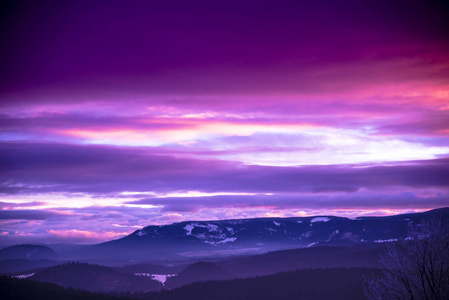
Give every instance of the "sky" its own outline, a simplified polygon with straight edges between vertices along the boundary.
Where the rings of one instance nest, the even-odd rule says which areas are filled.
[[[449,6],[442,1],[319,1],[52,1],[2,1],[0,18],[0,246],[22,243],[96,243],[122,237],[144,226],[168,224],[188,220],[209,220],[264,217],[297,217],[317,215],[358,216],[377,216],[424,211],[449,205]]]

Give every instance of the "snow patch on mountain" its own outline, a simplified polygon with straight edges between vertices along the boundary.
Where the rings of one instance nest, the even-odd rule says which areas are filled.
[[[394,242],[399,240],[397,239],[389,239],[383,240],[379,239],[374,241],[376,243]]]
[[[150,277],[153,279],[162,283],[162,285],[164,285],[168,277],[173,277],[178,275],[176,274],[159,274],[141,273],[134,273],[135,276],[141,276]]]
[[[221,229],[216,225],[207,223],[206,225],[195,223],[190,223],[192,224],[187,224],[184,228],[185,231],[186,229],[186,235],[192,235],[192,230],[197,227],[202,228],[207,228],[209,232],[221,232]]]
[[[139,236],[143,236],[147,235],[147,232],[142,229],[143,230],[138,231],[136,234]]]
[[[312,231],[308,231],[304,233],[302,235],[301,233],[301,238],[307,238],[311,236],[312,235]]]
[[[230,237],[232,238],[226,238],[218,242],[215,243],[217,244],[221,244],[226,243],[233,242],[238,238],[234,237]]]
[[[192,230],[196,227],[190,224],[189,224],[185,226],[184,229],[185,231],[186,229],[186,235],[192,235]]]
[[[331,218],[325,217],[317,217],[313,218],[310,222],[310,223],[321,222],[327,222],[331,220]]]
[[[358,242],[360,240],[359,236],[351,232],[345,232],[343,235],[342,239],[347,240],[354,242]]]
[[[327,240],[327,241],[331,241],[333,237],[337,236],[339,235],[339,231],[338,229],[336,230],[331,233],[330,234],[328,239]]]
[[[34,275],[36,273],[28,273],[30,274],[25,274],[13,276],[15,278],[22,279],[30,277]]]
[[[234,237],[230,237],[234,234],[234,229],[230,227],[226,227],[222,229],[220,226],[213,224],[208,223],[204,224],[196,223],[190,223],[185,226],[184,229],[186,231],[186,235],[194,236],[206,244],[215,245],[233,242],[238,238]],[[198,231],[193,232],[195,228],[202,228],[207,229],[206,233],[203,229],[200,234]]]
[[[276,226],[280,226],[281,224],[277,222],[273,221],[274,225]]]
[[[198,227],[207,228],[209,232],[219,232],[219,231],[221,232],[220,228],[216,225],[212,224],[207,223],[209,224],[203,225],[198,225]]]
[[[34,249],[30,251],[29,251],[26,256],[27,259],[33,254],[38,251],[36,250],[38,249]]]
[[[232,235],[234,234],[234,232],[233,228],[229,227],[226,227],[227,231]]]

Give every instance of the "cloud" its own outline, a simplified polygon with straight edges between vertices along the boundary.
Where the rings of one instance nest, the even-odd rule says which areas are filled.
[[[3,182],[1,190],[6,193],[17,193],[21,192],[34,193],[63,192],[108,193],[131,192],[170,192],[177,191],[233,192],[269,193],[274,192],[354,192],[363,188],[372,189],[395,187],[406,187],[423,188],[434,187],[445,188],[449,186],[449,159],[441,159],[395,163],[388,165],[335,165],[290,167],[250,166],[239,163],[212,159],[208,160],[178,157],[169,153],[165,155],[154,154],[145,148],[138,148],[52,144],[4,143],[0,145],[1,161],[4,168],[0,171],[0,178]]]
[[[51,229],[47,231],[50,235],[55,237],[59,240],[68,240],[71,242],[84,242],[88,240],[92,242],[96,240],[113,239],[124,236],[123,235],[115,232],[104,232],[90,231],[73,229],[67,230],[55,230]]]
[[[1,217],[6,220],[17,217],[27,224],[5,221],[3,234],[56,241],[59,237],[77,241],[102,238],[88,234],[96,231],[122,233],[137,226],[188,219],[231,218],[277,215],[281,216],[327,212],[334,210],[383,212],[388,207],[404,207],[408,210],[447,206],[448,174],[448,98],[449,18],[447,6],[439,1],[350,1],[345,3],[300,1],[272,3],[232,0],[218,4],[203,0],[199,3],[138,1],[131,6],[115,0],[94,2],[81,0],[71,3],[27,3],[8,0],[2,11],[0,37],[4,44],[0,69],[0,142],[0,169]],[[203,197],[190,197],[189,192],[201,192]]]
[[[411,191],[407,190],[403,191],[386,191],[374,193],[369,191],[346,194],[335,193],[317,194],[304,193],[290,194],[260,195],[242,196],[244,195],[224,196],[148,198],[130,202],[135,205],[144,204],[162,205],[161,213],[171,212],[183,213],[188,212],[197,213],[203,210],[213,210],[221,208],[227,209],[244,210],[250,208],[258,208],[268,211],[294,211],[299,209],[314,210],[326,210],[383,209],[387,207],[391,209],[414,209],[418,208],[425,209],[431,207],[443,207],[449,205],[449,192],[446,188],[439,191],[436,195],[428,196],[420,195],[419,191]]]
[[[313,94],[345,91],[387,85],[391,83],[441,81],[447,80],[447,68],[442,67],[447,58],[447,9],[440,2],[412,3],[401,1],[386,4],[376,1],[360,2],[353,0],[344,4],[327,1],[318,3],[296,2],[274,4],[230,1],[220,5],[212,5],[206,1],[200,5],[187,5],[181,1],[171,5],[139,2],[131,7],[118,1],[93,3],[80,1],[76,3],[52,5],[51,10],[44,5],[11,3],[5,15],[2,36],[6,46],[3,70],[7,75],[2,82],[2,92],[9,95],[39,92],[40,97],[33,97],[34,102],[49,98],[70,102],[85,99],[121,98],[125,92],[134,91],[134,99],[147,95],[192,95],[294,93]],[[25,97],[14,97],[17,102],[26,101]],[[34,49],[32,58],[24,49]]]
[[[118,107],[110,104],[105,108],[95,102],[84,103],[84,112],[78,111],[81,107],[75,108],[70,105],[54,106],[32,106],[16,111],[12,109],[6,114],[0,116],[1,140],[8,141],[49,142],[83,144],[100,144],[118,146],[152,146],[152,153],[176,152],[180,154],[201,157],[209,156],[221,159],[234,160],[249,164],[278,165],[321,164],[333,164],[390,161],[428,159],[440,157],[448,153],[447,143],[441,142],[449,133],[445,120],[449,117],[443,104],[424,101],[428,95],[400,99],[385,96],[359,99],[353,95],[346,99],[311,101],[307,98],[295,97],[277,98],[277,104],[261,103],[254,107],[253,100],[234,98],[221,98],[222,102],[240,105],[222,111],[218,106],[210,110],[200,118],[184,117],[207,108],[192,100],[194,107],[187,109],[180,107],[147,107],[144,102],[136,104],[124,114],[117,111]],[[62,110],[51,113],[44,111],[52,109]],[[126,101],[117,106],[124,106]]]
[[[409,115],[408,118],[399,119],[390,123],[382,124],[378,127],[377,131],[381,134],[393,134],[400,135],[398,134],[429,136],[443,136],[447,138],[449,135],[449,126],[447,121],[449,118],[449,112],[447,109],[441,110],[432,110],[421,106],[419,113],[414,113]]]
[[[45,220],[54,217],[59,216],[59,213],[50,211],[42,210],[21,210],[17,209],[15,210],[0,210],[0,219],[3,220]]]
[[[0,208],[5,209],[9,209],[17,207],[29,207],[42,206],[46,203],[42,201],[32,201],[30,202],[23,203],[9,202],[0,202]]]

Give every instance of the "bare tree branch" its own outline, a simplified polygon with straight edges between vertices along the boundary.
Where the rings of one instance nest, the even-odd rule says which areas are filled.
[[[449,299],[449,221],[437,217],[430,221],[424,221],[414,228],[410,233],[410,237],[403,241],[396,243],[392,243],[387,245],[379,260],[383,271],[383,276],[379,277],[364,277],[364,291],[368,299],[373,300],[395,299],[402,300],[445,300]]]

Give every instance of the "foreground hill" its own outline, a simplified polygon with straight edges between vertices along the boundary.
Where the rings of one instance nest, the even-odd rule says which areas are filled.
[[[218,281],[198,282],[175,289],[160,292],[127,294],[127,297],[115,297],[102,294],[97,294],[71,289],[65,289],[52,284],[33,281],[25,279],[21,280],[12,278],[0,277],[0,291],[2,291],[2,299],[8,300],[61,299],[111,300],[134,299],[161,300],[184,300],[188,299],[203,300],[235,299],[244,300],[283,300],[287,299],[318,300],[362,300],[366,298],[363,292],[363,275],[378,274],[378,269],[355,268],[351,269],[334,269],[302,270],[253,278],[224,281]]]
[[[384,217],[370,217],[348,218],[329,216],[281,218],[244,219],[234,220],[212,221],[190,221],[161,226],[149,226],[134,232],[128,236],[120,239],[97,245],[85,247],[77,251],[65,254],[68,258],[77,259],[102,259],[106,258],[125,259],[155,260],[235,255],[262,253],[274,250],[300,248],[321,245],[350,245],[372,243],[379,243],[407,238],[409,230],[424,220],[428,220],[438,215],[449,219],[449,208],[443,208],[423,213],[408,214]]]
[[[204,300],[232,299],[247,300],[275,300],[279,299],[326,300],[330,299],[337,300],[361,300],[366,298],[363,292],[363,275],[377,274],[380,271],[376,269],[347,269],[331,269],[301,270],[293,272],[283,273],[253,278],[224,281],[212,281],[195,283],[176,289],[159,293],[152,293],[144,298],[154,300],[183,300],[187,299]]]
[[[111,268],[103,266],[84,264],[86,263],[70,263],[51,267],[38,272],[28,278],[43,282],[53,283],[63,287],[70,287],[95,292],[107,292],[142,291],[142,292],[159,290],[162,289],[162,284],[147,277],[133,275],[119,272]]]
[[[127,297],[115,297],[111,295],[107,295],[78,290],[71,288],[64,288],[54,284],[22,279],[12,278],[5,276],[0,276],[0,294],[2,300],[34,300],[38,299],[53,300],[77,300],[81,299],[86,300],[123,300],[130,299]]]

